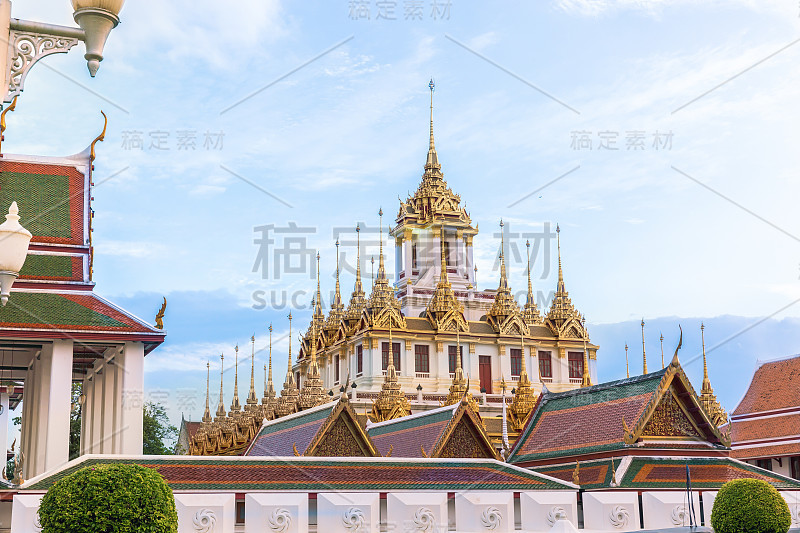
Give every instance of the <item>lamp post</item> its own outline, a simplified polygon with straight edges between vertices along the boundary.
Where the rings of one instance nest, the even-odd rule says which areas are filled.
[[[18,208],[17,203],[13,202],[10,207],[4,223],[0,225],[0,301],[4,307],[9,299],[11,288],[25,262],[30,241],[32,237],[31,233],[19,224]]]
[[[73,17],[79,27],[63,26],[11,18],[11,0],[0,0],[0,40],[5,39],[8,44],[8,54],[0,53],[0,64],[3,76],[3,102],[8,103],[23,90],[25,78],[33,65],[42,58],[55,53],[66,53],[80,41],[85,43],[86,52],[84,56],[91,76],[95,76],[103,57],[103,50],[109,34],[120,22],[119,15],[125,0],[71,0],[74,11]]]

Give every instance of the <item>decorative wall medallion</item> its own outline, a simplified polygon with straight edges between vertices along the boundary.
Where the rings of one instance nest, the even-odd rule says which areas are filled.
[[[547,515],[547,521],[551,527],[559,520],[567,520],[567,515],[566,510],[562,507],[557,506],[553,506]]]
[[[493,530],[497,528],[500,524],[502,519],[502,515],[500,510],[496,507],[490,506],[485,509],[481,516],[481,522],[484,527],[489,530]]]
[[[271,531],[275,533],[286,533],[289,529],[291,527],[292,519],[290,511],[284,508],[275,508],[272,512],[268,519],[268,525]]]
[[[366,522],[366,517],[361,509],[355,507],[351,507],[343,513],[342,521],[345,528],[352,533],[362,532],[365,528]]]
[[[627,526],[629,521],[629,512],[626,507],[619,505],[613,508],[609,516],[610,522],[614,528],[621,529]]]
[[[432,511],[428,508],[424,507],[420,507],[415,513],[413,520],[413,526],[407,528],[408,533],[431,533],[436,531],[435,517]]]
[[[198,533],[213,533],[215,530],[216,520],[216,516],[215,512],[206,508],[202,508],[193,516],[193,524],[194,530]]]
[[[672,522],[675,526],[679,526],[683,525],[687,514],[687,510],[685,506],[681,505],[676,505],[671,512],[670,518]]]

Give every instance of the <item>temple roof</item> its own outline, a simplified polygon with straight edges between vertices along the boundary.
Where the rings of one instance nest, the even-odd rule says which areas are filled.
[[[487,491],[576,490],[574,485],[540,474],[489,459],[431,459],[363,458],[332,458],[326,459],[299,457],[268,459],[253,457],[136,456],[124,457],[85,455],[68,463],[58,471],[29,480],[21,491],[46,491],[57,481],[82,468],[103,464],[135,464],[154,469],[162,475],[172,490],[190,492],[204,490],[247,491],[253,490],[326,492],[338,490],[380,492],[399,490],[430,490],[445,491],[476,490]]]
[[[722,457],[650,457],[634,456],[612,462],[611,458],[580,462],[577,475],[582,489],[586,490],[616,488],[641,490],[656,489],[681,489],[685,491],[688,466],[692,487],[696,489],[718,489],[727,482],[734,479],[751,478],[764,480],[779,489],[799,489],[800,485],[798,481],[748,464],[734,459]],[[575,462],[557,465],[535,467],[531,470],[565,481],[572,481],[575,470]]]
[[[732,414],[733,417],[762,412],[791,408],[800,408],[800,355],[789,358],[763,363],[758,367],[744,396]]]
[[[478,416],[466,401],[450,405],[400,418],[378,423],[368,423],[366,430],[381,455],[391,454],[392,457],[426,457],[430,458],[446,456],[451,451],[448,445],[456,432],[466,437],[471,436],[471,443],[458,450],[467,454],[480,451],[482,457],[493,458],[498,457]],[[459,438],[459,444],[465,444],[464,438]]]
[[[641,446],[643,441],[652,441],[661,438],[673,439],[679,447],[706,443],[725,451],[725,438],[709,420],[676,357],[670,365],[657,372],[561,393],[544,393],[511,452],[509,462],[516,463],[572,456],[580,456]]]
[[[260,430],[245,454],[247,456],[290,457],[298,455],[309,455],[324,456],[354,455],[359,456],[376,456],[374,448],[358,422],[346,398],[342,397],[339,401],[328,403],[271,421],[264,422]],[[347,438],[355,447],[346,447],[344,442],[340,440],[340,449],[335,452],[322,450],[319,445],[330,432],[336,432],[339,439]]]

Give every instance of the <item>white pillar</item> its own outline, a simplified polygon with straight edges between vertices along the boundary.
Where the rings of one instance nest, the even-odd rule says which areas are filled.
[[[8,429],[9,407],[9,397],[7,393],[0,393],[0,450],[5,454],[8,449]],[[2,457],[5,458],[5,455]]]
[[[88,379],[84,379],[82,387],[82,392],[84,400],[81,406],[81,430],[80,453],[82,455],[89,453],[89,448],[91,440],[91,424],[87,422],[92,418],[92,412],[93,390],[92,392],[93,381]]]
[[[108,359],[103,366],[102,382],[103,386],[103,400],[102,433],[101,449],[100,453],[105,454],[109,454],[113,453],[113,444],[116,432],[115,417],[115,407],[116,403],[114,386],[115,382],[116,367],[111,354],[107,354]]]
[[[30,436],[30,427],[32,423],[31,412],[35,402],[33,390],[34,386],[34,373],[33,364],[27,369],[24,382],[23,395],[22,418],[22,423],[20,435],[19,450],[23,456],[24,466],[23,470],[28,469],[28,460],[31,456],[30,449],[30,445],[31,441]]]
[[[103,360],[96,360],[93,366],[92,387],[93,395],[91,412],[93,416],[86,422],[91,425],[90,454],[101,454],[100,447],[102,436],[103,395],[102,371]]]
[[[121,392],[123,377],[123,370],[120,365],[122,357],[119,350],[115,357],[113,366],[114,382],[113,390],[114,402],[114,422],[113,426],[114,436],[113,440],[112,453],[117,454],[122,453],[122,435],[120,430],[122,417],[122,397]]]
[[[37,400],[35,433],[33,437],[36,447],[33,471],[26,474],[30,477],[56,469],[66,463],[69,458],[69,442],[72,374],[73,344],[72,340],[57,340],[43,347],[40,358],[34,365],[38,366],[36,390]]]
[[[123,351],[119,358],[120,371],[122,375],[122,386],[119,391],[122,408],[119,431],[121,435],[121,448],[120,453],[128,455],[141,455],[143,451],[143,404],[144,400],[143,387],[143,377],[144,345],[139,342],[126,342]]]

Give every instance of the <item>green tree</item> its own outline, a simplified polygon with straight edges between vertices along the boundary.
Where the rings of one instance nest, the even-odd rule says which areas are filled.
[[[173,451],[172,446],[167,445],[164,441],[172,441],[177,438],[178,432],[177,428],[170,423],[164,406],[158,403],[152,402],[146,402],[144,406],[143,449],[144,455],[172,455]]]
[[[80,454],[81,426],[81,420],[82,406],[80,402],[82,391],[82,383],[73,383],[71,390],[70,430],[69,441],[69,460],[77,458]]]

